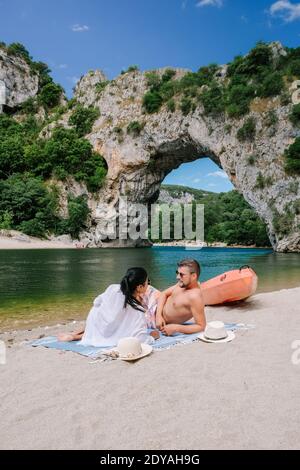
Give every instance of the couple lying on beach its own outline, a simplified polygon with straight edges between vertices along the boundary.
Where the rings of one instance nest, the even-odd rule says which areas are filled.
[[[161,292],[150,285],[150,281],[146,269],[139,267],[128,269],[120,284],[112,284],[101,294],[95,300],[87,318],[85,329],[71,334],[60,334],[57,338],[61,341],[68,341],[81,340],[81,344],[98,347],[105,346],[115,346],[122,337],[137,337],[141,342],[150,344],[162,334],[169,336],[178,333],[190,334],[204,331],[206,324],[203,299],[199,282],[200,266],[196,260],[187,259],[179,262],[176,274],[177,284]],[[148,334],[149,329],[154,330]]]

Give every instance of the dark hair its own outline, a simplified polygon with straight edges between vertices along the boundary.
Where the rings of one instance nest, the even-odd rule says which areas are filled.
[[[125,309],[128,303],[132,307],[137,310],[144,311],[145,309],[139,301],[132,296],[137,286],[145,284],[148,277],[148,275],[145,269],[140,267],[134,267],[128,269],[125,275],[122,279],[120,285],[121,290],[125,297],[124,306]]]
[[[181,267],[185,266],[189,268],[190,273],[195,273],[197,274],[197,278],[199,278],[201,270],[200,265],[196,260],[192,259],[185,259],[178,262],[177,266],[180,267]]]

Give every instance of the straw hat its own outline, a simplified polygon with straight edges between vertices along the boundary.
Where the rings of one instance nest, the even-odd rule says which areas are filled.
[[[119,354],[119,358],[123,360],[130,361],[136,360],[141,358],[151,353],[153,348],[152,346],[145,343],[141,343],[137,338],[133,337],[127,337],[119,340],[116,350]]]
[[[204,332],[201,332],[198,336],[199,339],[206,342],[213,343],[223,343],[231,341],[235,338],[235,335],[233,331],[227,331],[223,322],[219,321],[213,321],[208,323],[206,327]]]

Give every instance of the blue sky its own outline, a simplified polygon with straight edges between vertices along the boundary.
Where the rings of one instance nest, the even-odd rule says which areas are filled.
[[[300,2],[287,0],[274,1],[269,0],[9,0],[0,0],[0,40],[7,43],[22,42],[36,61],[40,60],[49,64],[54,79],[62,85],[70,97],[77,79],[91,69],[101,68],[110,79],[119,74],[121,70],[136,63],[142,70],[166,66],[176,66],[197,70],[200,66],[215,62],[222,64],[231,61],[236,55],[246,53],[259,40],[269,41],[278,40],[288,47],[298,47],[300,43]],[[168,176],[167,182],[177,182],[193,173],[192,179],[207,178],[203,183],[190,183],[195,187],[200,187],[217,191],[224,191],[230,188],[229,181],[221,175],[204,176],[219,170],[210,160],[205,159],[183,166]],[[208,187],[209,183],[218,185]]]

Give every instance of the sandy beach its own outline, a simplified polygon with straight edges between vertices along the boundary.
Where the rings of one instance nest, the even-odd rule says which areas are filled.
[[[297,449],[300,445],[299,429],[300,415],[299,397],[300,377],[300,353],[291,347],[293,342],[300,339],[300,288],[256,295],[244,303],[228,307],[206,308],[208,320],[216,319],[254,324],[256,328],[236,331],[236,338],[229,344],[207,344],[199,341],[152,354],[134,363],[120,361],[100,362],[73,353],[28,346],[28,341],[38,337],[76,328],[81,324],[76,324],[3,333],[0,337],[7,344],[7,364],[0,365],[1,429],[0,449],[252,449]]]
[[[33,237],[28,236],[20,232],[16,231],[9,231],[7,235],[3,232],[5,231],[0,231],[0,249],[48,249],[52,248],[56,249],[77,248],[76,244],[69,241],[67,243],[62,236],[62,241],[58,240],[44,240],[39,238]]]

